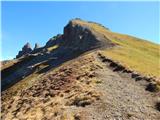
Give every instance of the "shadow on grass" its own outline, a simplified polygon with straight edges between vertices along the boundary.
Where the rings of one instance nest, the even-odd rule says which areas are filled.
[[[59,66],[63,63],[67,61],[71,60],[77,57],[90,50],[94,50],[92,49],[87,49],[82,51],[78,50],[70,51],[72,50],[67,50],[64,52],[60,52],[62,53],[57,52],[57,54],[47,54],[35,56],[27,56],[22,59],[18,62],[14,64],[14,65],[2,70],[1,72],[2,76],[1,85],[1,91],[3,91],[11,87],[18,82],[22,80],[35,72],[39,74],[45,73],[52,69]],[[46,66],[47,67],[41,68],[39,67],[42,65]],[[40,65],[34,65],[38,63]],[[31,66],[34,66],[32,69]]]

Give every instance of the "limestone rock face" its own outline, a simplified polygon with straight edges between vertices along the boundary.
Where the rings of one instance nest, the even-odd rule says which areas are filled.
[[[28,54],[32,52],[32,49],[30,43],[27,42],[23,47],[21,51],[19,51],[18,55],[15,57],[18,58],[24,55]]]

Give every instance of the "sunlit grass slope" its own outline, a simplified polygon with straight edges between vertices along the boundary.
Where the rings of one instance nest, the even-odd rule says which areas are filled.
[[[110,57],[115,60],[119,61],[120,62],[131,69],[137,71],[146,75],[150,75],[158,77],[160,77],[160,55],[159,50],[160,46],[149,42],[123,35],[115,34],[116,35],[121,39],[112,39],[112,41],[120,45],[120,47],[114,48],[113,49],[104,51],[104,54]]]
[[[102,25],[91,22],[86,22],[78,20],[75,21],[75,22],[82,25],[86,25],[95,31],[100,33],[104,35],[105,37],[109,39],[113,42],[117,44],[118,44],[118,46],[108,50],[103,50],[104,55],[105,55],[113,59],[114,60],[119,62],[129,68],[145,75],[149,75],[158,77],[159,79],[160,77],[160,45],[149,42],[141,39],[126,35],[116,33],[112,32],[103,26]]]

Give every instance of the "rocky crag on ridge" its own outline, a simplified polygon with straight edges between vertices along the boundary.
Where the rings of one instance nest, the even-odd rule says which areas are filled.
[[[118,62],[111,59],[103,54],[102,50],[115,49],[122,47],[117,42],[113,42],[113,40],[118,38],[107,28],[99,24],[92,22],[87,22],[80,19],[73,19],[65,26],[63,34],[59,34],[49,39],[44,46],[41,47],[36,43],[33,50],[28,42],[18,54],[14,60],[9,61],[2,66],[2,120],[9,120],[15,119],[20,120],[22,119],[27,120],[35,120],[33,119],[42,120],[46,119],[49,120],[103,120],[124,119],[137,120],[141,119],[158,120],[160,119],[159,110],[160,105],[158,99],[160,95],[159,90],[154,77],[148,77],[127,68]],[[97,25],[106,30],[106,32],[98,28]],[[102,33],[107,32],[107,37]]]

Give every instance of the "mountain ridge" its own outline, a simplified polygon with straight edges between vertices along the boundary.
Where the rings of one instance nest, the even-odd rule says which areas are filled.
[[[158,101],[160,87],[159,74],[158,70],[160,69],[158,62],[160,56],[158,50],[160,46],[159,45],[151,44],[150,42],[142,41],[136,38],[112,32],[107,28],[100,24],[84,21],[80,19],[72,19],[64,28],[64,33],[53,37],[47,41],[45,46],[41,47],[34,47],[37,48],[29,52],[24,52],[24,54],[18,55],[19,57],[3,65],[1,70],[2,74],[2,118],[8,120],[16,118],[19,119],[37,119],[76,120],[92,120],[93,118],[102,120],[107,119],[149,119],[159,119],[159,105],[160,101]],[[118,102],[117,100],[121,100],[123,102]],[[151,68],[147,70],[146,68]],[[132,96],[133,93],[135,97]]]

